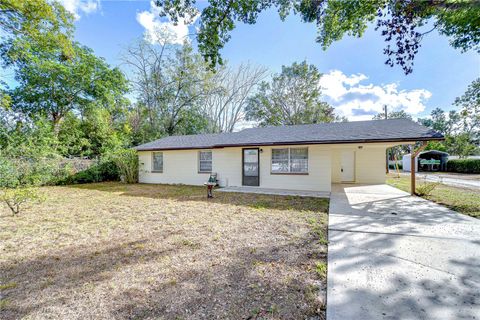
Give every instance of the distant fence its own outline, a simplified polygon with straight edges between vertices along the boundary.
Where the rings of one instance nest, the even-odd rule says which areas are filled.
[[[88,169],[92,166],[99,162],[98,161],[97,159],[79,158],[76,157],[72,158],[64,158],[60,160],[59,164],[61,168],[64,168],[68,166],[73,169],[73,173],[77,173]]]

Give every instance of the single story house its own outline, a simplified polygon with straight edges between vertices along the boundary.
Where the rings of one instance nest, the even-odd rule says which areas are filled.
[[[385,183],[386,149],[395,145],[412,144],[417,141],[444,140],[441,134],[407,119],[392,119],[390,120],[379,120],[252,128],[232,133],[206,134],[165,137],[136,147],[139,157],[139,182],[144,183],[200,185],[207,181],[211,172],[215,172],[220,186],[256,186],[265,188],[318,191],[330,192],[332,183]]]

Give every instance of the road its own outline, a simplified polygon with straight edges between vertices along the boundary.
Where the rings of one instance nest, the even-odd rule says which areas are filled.
[[[432,182],[440,182],[444,184],[459,187],[472,189],[476,189],[480,190],[480,174],[465,174],[443,173],[429,173],[421,172],[417,174],[417,179],[425,179]],[[402,175],[410,175],[410,172],[403,172]]]

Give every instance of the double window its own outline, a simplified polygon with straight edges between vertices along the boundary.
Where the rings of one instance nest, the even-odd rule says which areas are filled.
[[[308,173],[308,148],[283,148],[281,149],[272,149],[271,173],[293,173],[304,174]]]
[[[212,151],[210,150],[206,150],[204,151],[199,151],[199,158],[198,171],[201,173],[208,173],[212,172]]]
[[[163,172],[163,152],[153,152],[152,155],[152,171],[155,172]]]

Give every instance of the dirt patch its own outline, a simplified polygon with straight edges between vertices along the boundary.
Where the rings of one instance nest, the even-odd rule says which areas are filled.
[[[106,319],[215,319],[283,319],[324,318],[326,245],[326,230],[328,201],[324,199],[227,193],[216,193],[214,199],[207,201],[204,188],[185,186],[146,185],[125,185],[114,183],[103,183],[69,187],[44,187],[48,201],[34,207],[14,219],[5,208],[0,208],[0,319],[30,318],[83,319],[87,318]]]

